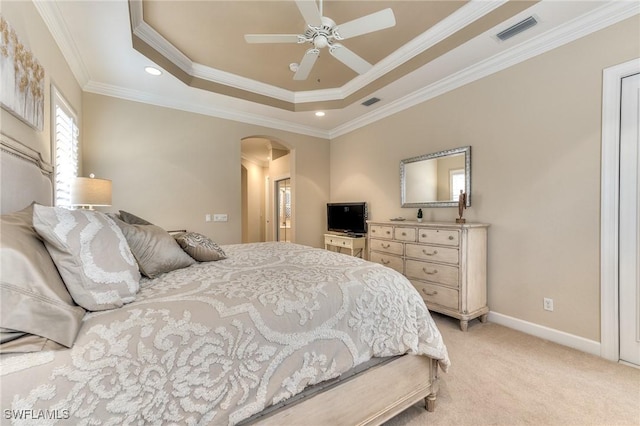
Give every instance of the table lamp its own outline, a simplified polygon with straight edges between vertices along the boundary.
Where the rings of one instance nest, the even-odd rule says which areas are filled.
[[[96,206],[110,206],[112,201],[112,184],[111,180],[95,178],[95,174],[90,174],[90,178],[84,177],[76,177],[71,186],[71,205],[77,207],[85,208],[91,210]]]

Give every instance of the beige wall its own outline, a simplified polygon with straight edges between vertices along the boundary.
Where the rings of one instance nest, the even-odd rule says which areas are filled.
[[[242,165],[245,171],[246,177],[244,175],[243,189],[242,212],[244,221],[242,243],[248,243],[265,241],[265,178],[267,175],[267,169],[248,160],[242,159]]]
[[[0,108],[0,127],[2,132],[42,153],[43,157],[46,161],[51,162],[51,83],[55,84],[58,89],[70,104],[78,116],[79,124],[81,124],[82,114],[82,92],[58,47],[32,2],[25,2],[3,1],[2,6],[2,15],[16,32],[23,45],[33,53],[35,57],[45,70],[45,85],[44,126],[43,131],[35,130],[18,119],[5,110]]]
[[[295,177],[297,188],[296,242],[313,246],[320,247],[324,230],[324,206],[328,199],[329,180],[327,175],[329,156],[329,142],[322,139],[191,113],[93,94],[85,93],[83,98],[84,124],[83,141],[84,145],[83,162],[85,172],[113,180],[113,210],[123,209],[140,216],[167,229],[186,229],[204,234],[222,244],[241,243],[241,139],[252,136],[263,137],[279,141],[295,151],[295,169],[300,171]],[[228,213],[229,222],[204,222],[206,213]]]
[[[640,56],[636,17],[463,87],[331,141],[331,200],[361,199],[366,192],[372,219],[383,220],[396,216],[415,217],[415,209],[400,208],[399,163],[401,159],[467,145],[472,145],[472,206],[464,213],[468,220],[489,223],[488,287],[489,306],[492,311],[559,330],[596,341],[600,340],[600,292],[599,271],[601,94],[603,69]],[[436,220],[453,221],[457,212],[452,208],[423,209],[425,221]],[[555,312],[543,311],[543,297],[554,298]]]

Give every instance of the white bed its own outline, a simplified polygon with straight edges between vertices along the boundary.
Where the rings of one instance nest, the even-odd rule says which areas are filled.
[[[449,365],[446,347],[419,294],[401,274],[374,263],[328,251],[283,242],[222,246],[226,259],[213,262],[200,262],[140,280],[134,301],[112,309],[86,312],[71,348],[58,345],[27,353],[0,353],[1,406],[14,422],[19,415],[48,416],[68,424],[238,424],[379,424],[424,398],[428,409],[433,410],[438,386],[438,369]],[[51,205],[50,167],[35,153],[3,135],[2,140],[2,215],[22,209],[32,201]],[[362,371],[355,372],[375,358],[384,360]],[[43,417],[17,423],[42,424]],[[11,287],[2,282],[3,294]],[[3,311],[3,321],[11,314]]]

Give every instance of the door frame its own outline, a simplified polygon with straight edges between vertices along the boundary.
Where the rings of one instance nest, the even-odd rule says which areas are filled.
[[[603,70],[602,115],[601,197],[601,232],[600,255],[601,309],[600,349],[601,357],[617,362],[619,361],[619,243],[619,178],[620,164],[619,160],[620,146],[620,121],[621,87],[623,78],[640,72],[640,57],[629,61]]]
[[[280,175],[273,177],[272,188],[271,202],[273,203],[272,214],[273,241],[279,241],[279,204],[278,183],[284,180],[290,179],[290,187],[292,183],[291,173],[286,174]],[[294,213],[292,208],[291,217],[291,222],[290,229],[293,230],[294,222]],[[293,188],[290,189],[291,204],[293,205]],[[290,241],[294,242],[292,232]]]

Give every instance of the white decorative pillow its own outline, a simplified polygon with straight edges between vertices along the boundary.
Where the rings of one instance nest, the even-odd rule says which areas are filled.
[[[44,240],[47,248],[69,292],[76,303],[88,310],[95,311],[116,308],[135,300],[135,296],[139,289],[140,274],[134,257],[131,252],[126,240],[119,227],[103,213],[89,210],[68,210],[63,208],[34,205],[33,223],[37,232]]]
[[[194,232],[186,232],[174,236],[175,239],[185,252],[197,261],[202,262],[214,261],[226,259],[226,253],[213,241],[204,235]]]

